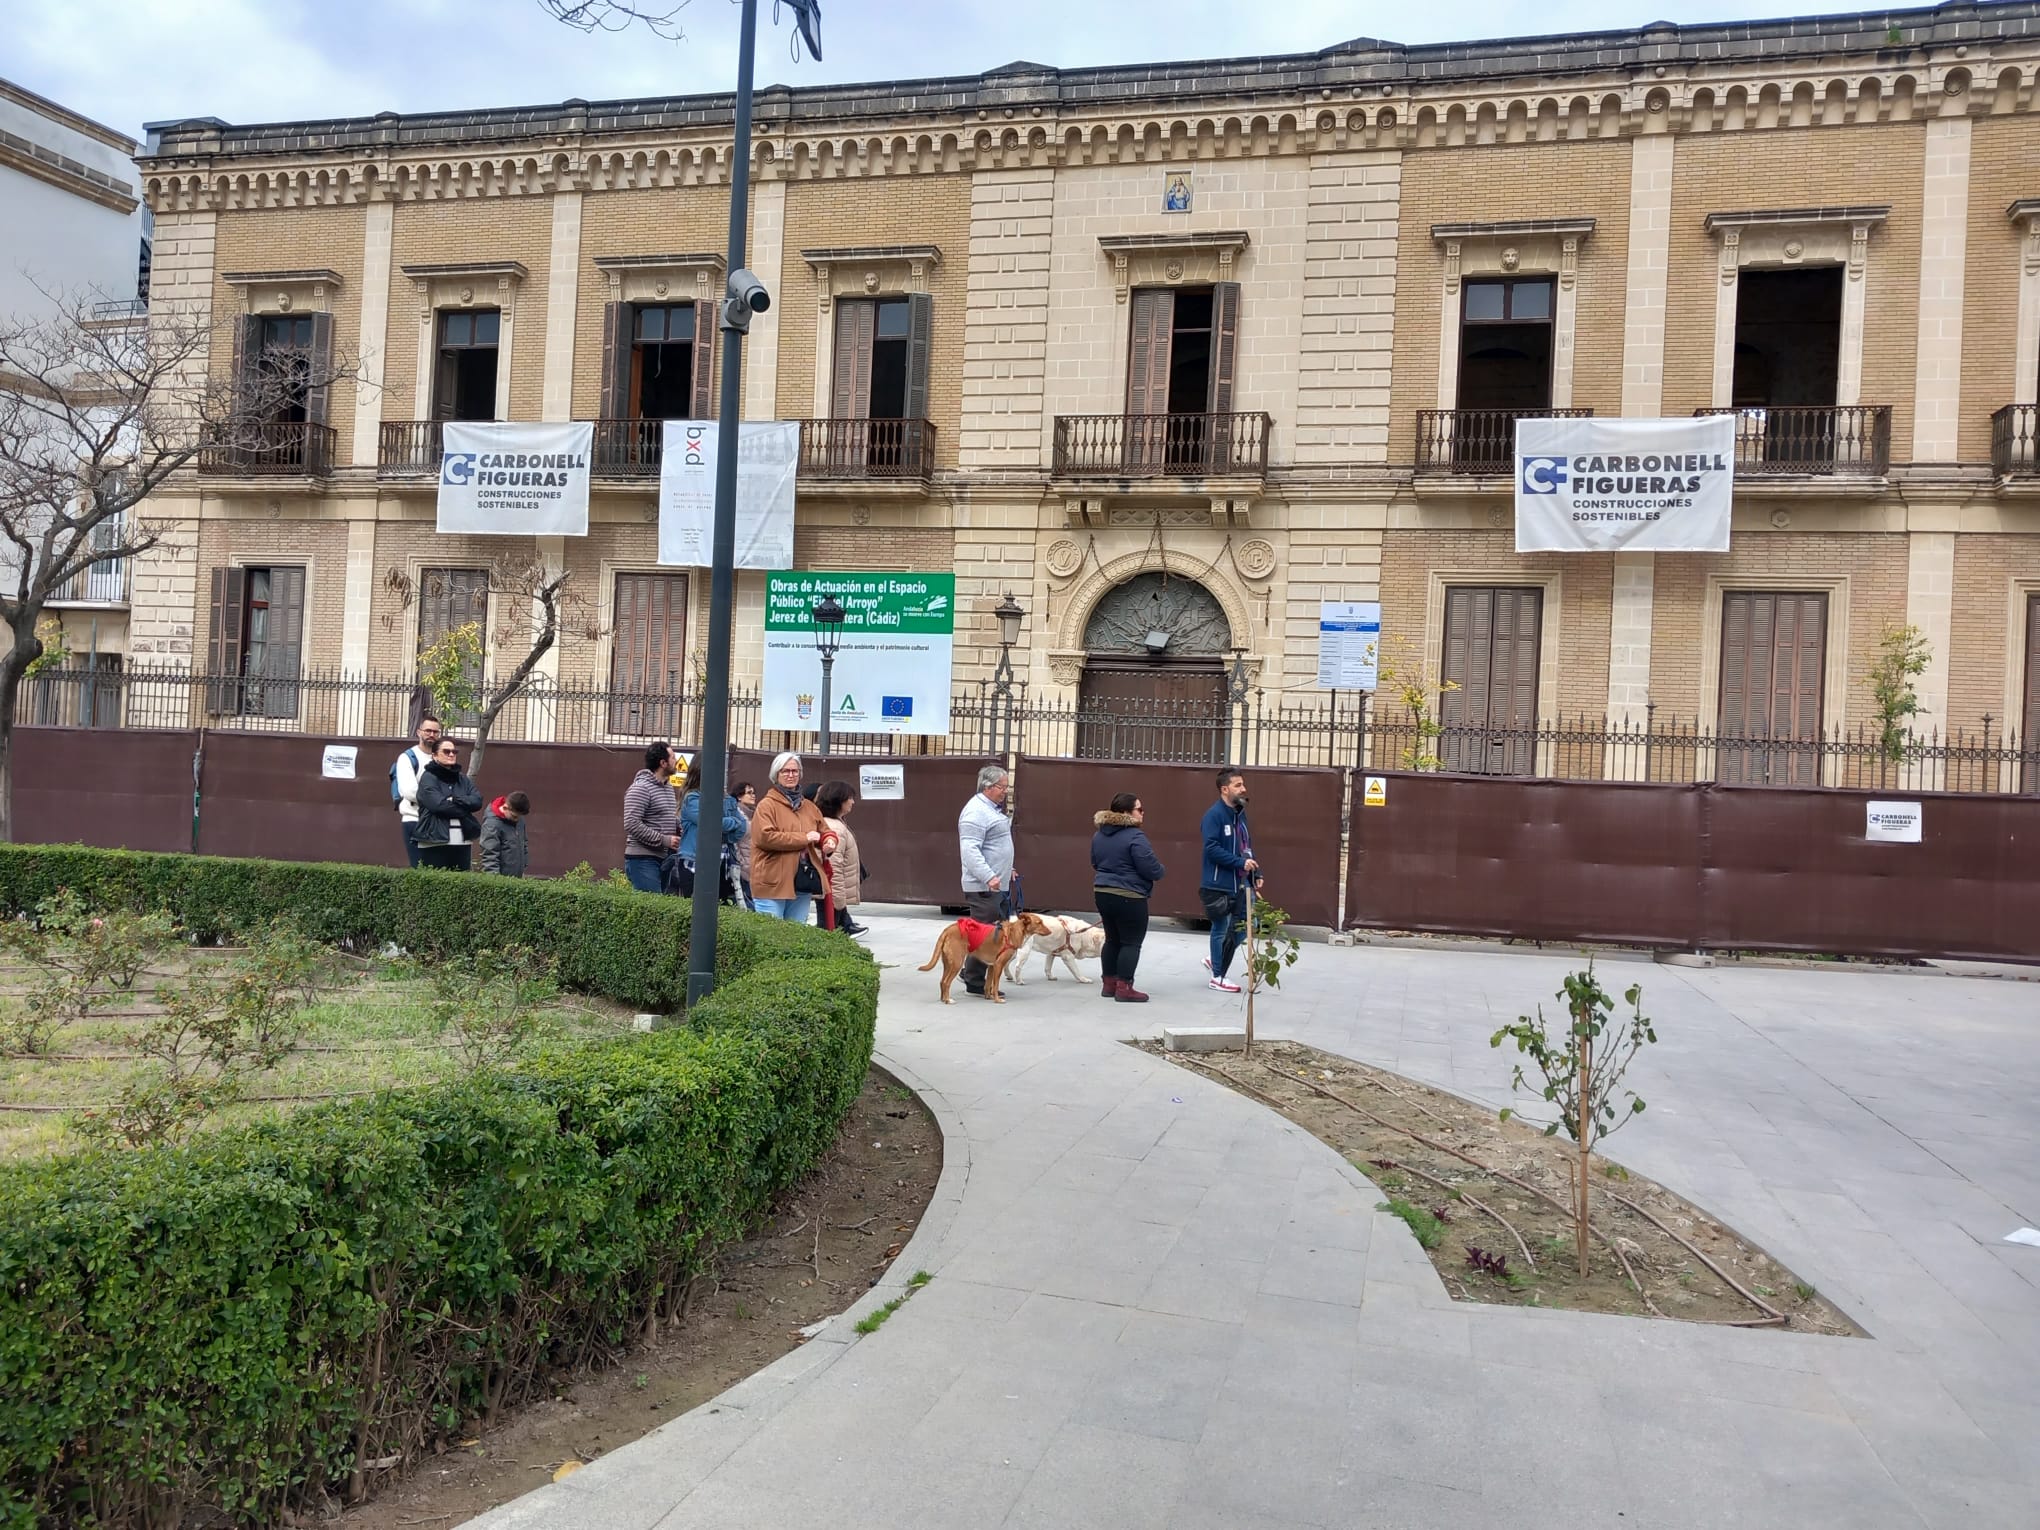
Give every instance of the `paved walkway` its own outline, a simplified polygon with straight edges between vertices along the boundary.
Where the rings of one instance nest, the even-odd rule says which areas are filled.
[[[1853,1314],[1875,1337],[1835,1339],[1454,1303],[1401,1223],[1373,1211],[1378,1194],[1336,1154],[1255,1103],[1120,1044],[1127,1035],[1237,1015],[1239,1002],[1203,989],[1199,937],[1159,932],[1146,948],[1143,1010],[1037,974],[1002,1007],[936,1004],[933,976],[915,972],[937,930],[932,918],[878,917],[871,943],[885,962],[880,1058],[923,1092],[942,1120],[949,1152],[936,1201],[890,1280],[854,1311],[861,1315],[921,1267],[936,1277],[875,1335],[857,1339],[846,1321],[695,1413],[478,1522],[490,1530],[1077,1527],[1123,1530],[1453,1530],[1464,1527],[1992,1527],[2040,1524],[2040,1251],[1997,1241],[2017,1225],[2040,1225],[2040,985],[1909,973],[1618,966],[1614,978],[1640,981],[1662,1041],[1632,1072],[1651,1109],[1614,1141],[1615,1156],[1693,1198],[1758,1241]],[[1260,1027],[1499,1103],[1509,1064],[1487,1041],[1496,1024],[1551,996],[1569,962],[1550,956],[1311,946]]]

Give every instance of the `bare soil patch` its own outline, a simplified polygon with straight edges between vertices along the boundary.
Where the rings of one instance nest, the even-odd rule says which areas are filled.
[[[719,1252],[689,1294],[682,1322],[654,1341],[556,1382],[552,1397],[509,1417],[484,1435],[463,1435],[373,1498],[337,1517],[345,1530],[446,1530],[542,1485],[569,1463],[592,1461],[696,1407],[804,1343],[798,1330],[844,1310],[881,1278],[912,1234],[934,1193],[942,1162],[941,1130],[910,1090],[874,1066],[833,1147],[811,1176],[785,1194],[756,1234]]]
[[[1572,1237],[1574,1145],[1450,1094],[1296,1042],[1257,1042],[1250,1057],[1235,1053],[1201,1056],[1162,1052],[1155,1042],[1139,1046],[1267,1104],[1337,1150],[1385,1193],[1385,1205],[1408,1222],[1456,1299],[1843,1335],[1862,1333],[1852,1321],[1771,1257],[1679,1196],[1596,1155],[1593,1219],[1597,1233],[1586,1278],[1579,1275]]]

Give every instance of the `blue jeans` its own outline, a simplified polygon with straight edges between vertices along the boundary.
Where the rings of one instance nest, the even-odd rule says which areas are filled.
[[[1199,895],[1207,917],[1211,920],[1209,956],[1213,976],[1224,977],[1235,954],[1245,938],[1245,898],[1243,893],[1232,893],[1221,889],[1200,888]]]
[[[662,868],[664,862],[659,858],[648,856],[625,856],[624,861],[625,873],[632,887],[637,891],[651,893],[661,893],[664,889]]]
[[[754,897],[756,911],[769,917],[797,923],[810,923],[813,899],[810,895],[801,895],[784,899]]]

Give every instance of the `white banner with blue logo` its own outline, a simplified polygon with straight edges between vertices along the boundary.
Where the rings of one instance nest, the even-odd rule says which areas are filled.
[[[1609,419],[1529,417],[1516,422],[1516,550],[1572,552],[1725,552],[1729,549],[1737,418],[1726,414],[1684,418]]]
[[[588,530],[593,423],[448,422],[442,426],[443,448],[437,507],[437,531],[444,533],[526,536],[585,536]]]
[[[736,505],[735,568],[782,570],[793,563],[796,476],[801,441],[798,421],[757,421],[740,423]],[[713,512],[720,429],[716,421],[668,420],[664,427],[658,511],[658,562],[663,565],[711,567]]]

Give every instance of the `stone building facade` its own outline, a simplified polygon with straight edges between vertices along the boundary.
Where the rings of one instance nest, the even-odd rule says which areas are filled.
[[[975,78],[759,93],[749,259],[776,297],[745,343],[745,417],[806,420],[795,560],[805,568],[955,570],[960,684],[988,676],[1000,653],[993,608],[1009,592],[1028,612],[1013,658],[1037,697],[1207,696],[1241,665],[1267,694],[1313,700],[1320,601],[1380,599],[1389,652],[1459,686],[1446,709],[1497,726],[1657,716],[1778,729],[1863,723],[1880,635],[1910,622],[1928,637],[1923,728],[2040,727],[2040,3],[2017,0],[1845,17],[1418,47],[1362,40],[1302,56],[1063,72],[1020,63]],[[602,419],[590,536],[536,546],[601,604],[602,637],[568,636],[545,666],[563,684],[685,673],[705,648],[706,573],[656,566],[654,480],[644,476],[634,419],[708,408],[691,337],[721,285],[730,149],[726,99],[697,98],[238,127],[204,119],[166,128],[140,169],[156,220],[156,308],[210,319],[224,371],[282,326],[359,363],[263,461],[206,461],[148,508],[167,534],[136,570],[126,647],[132,665],[248,663],[248,620],[212,600],[216,569],[258,570],[268,583],[268,662],[398,674],[465,596],[401,605],[392,585],[484,566],[500,547],[435,535],[431,421],[456,413],[514,420]],[[1732,550],[1726,554],[1518,555],[1513,549],[1509,421],[1561,409],[1631,417],[1741,410]],[[757,678],[762,581],[739,578],[738,675]],[[1174,625],[1159,659],[1125,636],[1158,610]]]

